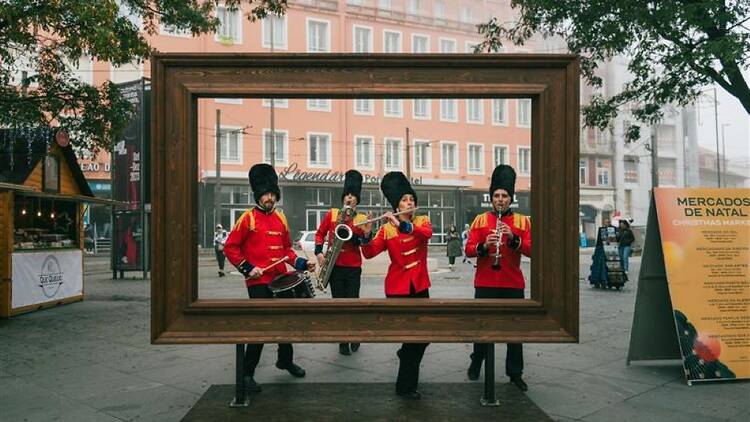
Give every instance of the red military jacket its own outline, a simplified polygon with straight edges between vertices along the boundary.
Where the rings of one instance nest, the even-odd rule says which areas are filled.
[[[506,237],[501,248],[500,270],[492,269],[493,255],[496,249],[493,244],[485,256],[478,256],[478,247],[496,227],[497,219],[497,214],[488,211],[476,217],[469,231],[465,251],[467,257],[477,257],[477,267],[474,282],[475,287],[487,287],[525,289],[525,281],[520,268],[521,254],[531,257],[531,222],[527,216],[511,212],[501,217],[501,221],[510,227],[512,233],[521,240],[515,249],[511,248]]]
[[[408,234],[400,231],[398,227],[390,223],[384,224],[372,240],[362,245],[362,254],[369,259],[374,257],[387,249],[391,262],[384,282],[386,295],[408,295],[410,291],[410,285],[414,285],[414,292],[420,292],[431,287],[428,271],[427,262],[428,242],[432,235],[432,226],[427,216],[417,216],[412,219],[412,231]]]
[[[248,287],[254,285],[267,284],[277,276],[286,273],[286,264],[294,266],[297,256],[292,249],[288,223],[283,213],[275,209],[268,214],[257,206],[245,212],[238,220],[229,235],[224,248],[224,254],[233,265],[240,266],[245,260],[254,267],[264,268],[286,256],[289,259],[285,263],[279,264],[266,270],[261,277],[254,279],[246,279],[245,283]]]
[[[356,214],[343,222],[353,230],[353,236],[351,240],[344,243],[335,263],[336,266],[349,267],[361,267],[362,263],[362,258],[359,244],[355,239],[364,237],[364,233],[360,227],[354,227],[354,223],[360,222],[367,219],[363,214]],[[327,240],[331,245],[334,235],[334,230],[337,225],[340,210],[332,207],[322,220],[317,230],[315,237],[315,244],[322,246]]]

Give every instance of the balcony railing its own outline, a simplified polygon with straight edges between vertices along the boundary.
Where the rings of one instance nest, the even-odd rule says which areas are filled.
[[[416,14],[406,13],[400,10],[385,9],[377,7],[376,3],[371,1],[363,1],[363,5],[351,4],[347,4],[347,12],[354,15],[358,15],[370,17],[374,16],[383,19],[389,20],[400,23],[407,23],[438,27],[442,29],[446,29],[476,34],[476,24],[431,16]]]
[[[336,12],[338,11],[338,0],[288,0],[287,2],[289,6],[315,10],[321,11]]]
[[[609,155],[613,154],[613,143],[609,141],[602,141],[598,143],[596,139],[589,137],[584,137],[580,143],[580,152],[587,154],[600,154]]]

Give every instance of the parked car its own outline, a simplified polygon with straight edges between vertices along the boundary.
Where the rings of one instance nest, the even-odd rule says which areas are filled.
[[[314,251],[315,247],[315,231],[301,231],[298,236],[296,241],[293,244],[293,248],[296,250],[303,250],[311,256]],[[324,250],[326,249],[324,245]]]

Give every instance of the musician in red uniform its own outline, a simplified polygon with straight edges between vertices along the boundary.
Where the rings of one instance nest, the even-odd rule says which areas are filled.
[[[357,170],[348,170],[345,175],[344,186],[342,194],[342,201],[343,207],[351,207],[352,213],[350,217],[345,217],[343,221],[352,231],[352,238],[344,242],[332,270],[329,280],[332,298],[358,298],[361,284],[362,260],[360,246],[364,233],[360,227],[354,227],[355,223],[365,220],[365,215],[356,213],[356,207],[359,203],[363,177]],[[327,240],[330,248],[335,236],[334,231],[338,223],[341,210],[333,207],[323,218],[317,230],[315,237],[315,253],[318,263],[322,268],[324,261],[323,247]],[[339,352],[343,355],[348,355],[359,350],[360,343],[340,343]]]
[[[386,221],[380,228],[374,238],[370,240],[371,224],[363,225],[365,237],[362,248],[363,257],[370,259],[387,249],[391,262],[384,283],[385,293],[388,298],[429,298],[430,279],[428,274],[427,259],[428,242],[432,235],[432,227],[428,217],[415,215],[413,211],[394,216],[390,211],[384,214]],[[417,391],[420,364],[428,343],[408,343],[402,345],[397,354],[400,360],[396,384],[396,394],[409,399],[421,399],[421,394]],[[394,211],[413,210],[417,205],[417,195],[402,172],[390,172],[385,175],[381,183],[381,189]]]
[[[256,164],[249,171],[250,183],[256,203],[255,207],[245,212],[236,222],[225,243],[224,252],[229,261],[244,275],[249,298],[272,298],[273,294],[267,285],[276,277],[286,273],[286,264],[292,265],[296,270],[314,269],[315,264],[297,256],[292,249],[288,223],[283,213],[274,206],[281,196],[278,184],[278,177],[274,169],[269,164]],[[247,344],[245,356],[245,385],[252,391],[260,391],[260,386],[254,381],[254,373],[262,352],[263,344]],[[276,367],[287,371],[295,377],[305,377],[305,371],[293,362],[293,349],[291,344],[279,344]],[[285,259],[287,262],[271,265]]]
[[[489,191],[493,209],[476,217],[470,228],[465,251],[467,257],[477,257],[477,267],[474,280],[475,298],[524,298],[525,281],[520,267],[521,255],[531,257],[531,224],[529,218],[511,211],[509,206],[513,203],[516,174],[512,167],[505,165],[499,165],[494,170]],[[524,392],[528,389],[522,378],[523,364],[522,344],[507,344],[506,375],[510,377],[511,382]],[[470,380],[477,380],[486,354],[485,344],[474,344],[474,349],[471,355],[471,362],[467,373]],[[502,244],[500,250],[499,268],[493,268],[498,241],[498,235],[502,235]],[[500,217],[499,234],[496,229]]]

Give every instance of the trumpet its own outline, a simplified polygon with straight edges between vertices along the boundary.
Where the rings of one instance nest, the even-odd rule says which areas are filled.
[[[336,226],[334,231],[335,235],[338,239],[342,241],[346,241],[350,240],[353,236],[353,231],[347,224],[341,223]],[[353,224],[354,227],[358,227],[367,224],[378,221],[384,218],[384,216],[380,216]],[[419,208],[417,207],[405,210],[394,213],[391,215],[396,216],[402,214],[414,212]]]

